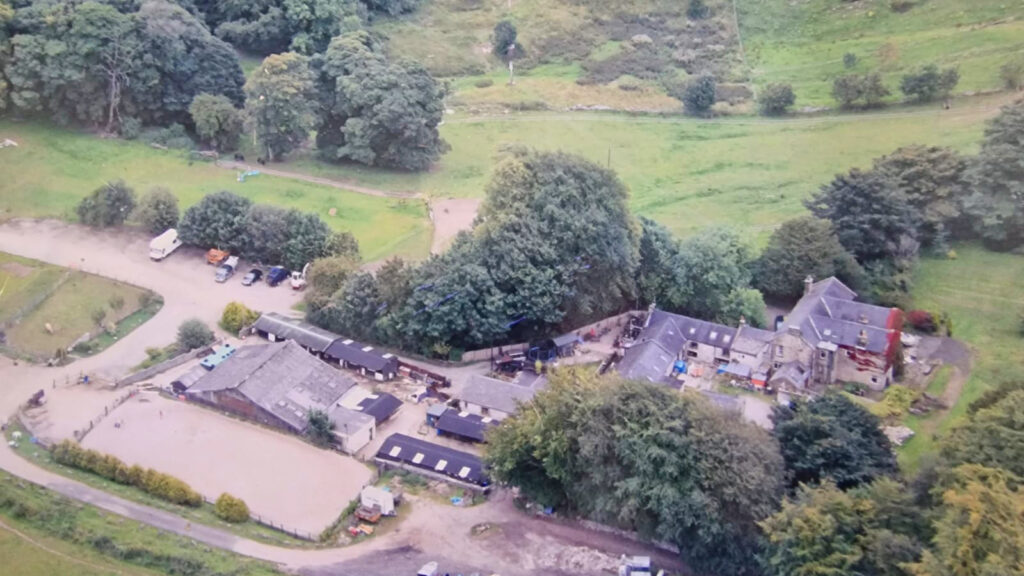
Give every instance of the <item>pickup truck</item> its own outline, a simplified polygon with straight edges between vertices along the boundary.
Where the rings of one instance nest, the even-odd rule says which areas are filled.
[[[215,279],[218,283],[226,282],[234,273],[238,263],[238,256],[229,256],[217,269]]]

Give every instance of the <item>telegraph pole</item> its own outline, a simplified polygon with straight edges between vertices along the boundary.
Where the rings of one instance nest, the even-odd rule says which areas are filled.
[[[509,85],[514,85],[514,67],[513,60],[516,46],[515,43],[509,45],[507,52],[507,56],[510,76]]]

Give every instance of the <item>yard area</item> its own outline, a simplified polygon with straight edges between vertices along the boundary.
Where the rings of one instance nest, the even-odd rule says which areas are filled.
[[[898,101],[904,96],[897,90],[901,76],[928,64],[958,67],[962,77],[955,92],[1000,89],[999,67],[1012,58],[1024,56],[1024,3],[1019,0],[979,0],[966,4],[959,0],[930,0],[914,3],[910,9],[901,13],[890,9],[890,0],[862,0],[858,2],[836,2],[832,0],[806,0],[799,2],[784,0],[737,0],[740,27],[754,82],[760,85],[775,82],[791,83],[797,96],[797,106],[836,106],[831,94],[832,79],[846,73],[880,72],[893,93],[891,100]],[[843,57],[847,52],[856,55],[858,63],[851,69],[844,68]]]
[[[316,536],[331,523],[372,478],[371,469],[353,459],[330,451],[317,449],[296,438],[226,417],[209,410],[150,394],[143,394],[116,409],[83,440],[83,446],[112,454],[131,464],[140,464],[181,478],[211,501],[225,491],[246,501],[254,515],[287,528]]]
[[[1022,342],[1020,313],[1024,312],[1024,297],[1020,289],[1024,276],[1024,256],[992,252],[977,246],[959,246],[957,260],[922,258],[915,276],[914,291],[914,307],[934,312],[947,311],[953,320],[953,336],[969,345],[973,353],[971,372],[958,399],[949,411],[936,412],[925,418],[908,416],[907,425],[916,431],[934,430],[939,437],[963,418],[970,403],[986,390],[1012,380],[1019,380],[1024,372],[1024,356],[1020,353]],[[913,468],[922,454],[935,450],[935,439],[931,433],[917,435],[900,449],[901,464]],[[938,371],[931,382],[930,394],[945,388],[950,384],[949,372]]]
[[[111,344],[114,336],[123,336],[146,321],[159,310],[160,304],[150,292],[141,288],[83,272],[51,265],[37,261],[0,253],[0,326],[6,325],[4,346],[12,352],[41,361],[52,357],[58,348],[65,348],[85,334],[94,334],[85,353],[101,350]],[[103,329],[114,325],[113,335],[107,335]]]
[[[368,261],[395,255],[413,258],[427,256],[430,244],[431,227],[424,204],[420,201],[370,196],[323,185],[265,175],[255,176],[239,184],[235,171],[200,162],[190,164],[182,152],[156,150],[140,142],[96,138],[91,134],[40,123],[0,121],[0,137],[15,140],[20,145],[0,151],[0,165],[9,167],[0,183],[0,219],[15,217],[56,217],[74,219],[74,210],[79,200],[107,181],[121,178],[141,195],[156,185],[167,187],[178,197],[182,210],[199,201],[205,194],[227,189],[259,202],[318,213],[333,229],[350,231],[359,241],[363,257]]]

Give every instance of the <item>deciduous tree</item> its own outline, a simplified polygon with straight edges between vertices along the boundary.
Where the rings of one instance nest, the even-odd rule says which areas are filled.
[[[205,196],[200,202],[186,210],[179,225],[179,235],[184,243],[205,248],[209,247],[239,252],[245,245],[247,217],[252,204],[249,199],[227,191],[222,191]]]
[[[997,401],[972,413],[968,421],[956,428],[942,443],[942,455],[954,466],[961,464],[977,464],[992,468],[1000,468],[1024,478],[1024,390],[1011,388],[1008,393]]]
[[[204,347],[213,342],[214,338],[213,333],[207,325],[201,320],[195,318],[184,321],[180,324],[177,334],[177,344],[180,351],[188,351]]]
[[[77,208],[77,213],[81,223],[94,227],[109,227],[122,225],[128,218],[135,208],[136,202],[134,190],[120,180],[108,183],[95,190],[92,194],[82,199]]]
[[[688,82],[683,89],[682,94],[677,97],[683,102],[685,111],[689,114],[695,116],[704,116],[708,115],[716,99],[716,83],[714,77],[708,74],[704,74]]]
[[[315,104],[313,77],[305,57],[293,52],[268,56],[246,83],[246,109],[254,125],[257,140],[264,156],[270,161],[281,157],[301,146],[307,139],[315,120],[314,108]]]
[[[834,231],[830,222],[811,216],[803,216],[786,221],[774,231],[766,247],[753,266],[753,284],[767,295],[792,300],[802,295],[804,279],[808,276],[818,279],[836,276],[850,286],[858,285],[863,272],[851,254],[844,249]]]
[[[907,97],[912,98],[920,102],[929,102],[939,98],[946,98],[959,81],[959,71],[955,68],[949,68],[941,70],[934,64],[924,66],[919,72],[904,75],[901,80],[900,89]]]
[[[677,285],[682,313],[706,320],[725,319],[728,304],[735,304],[737,296],[734,292],[748,288],[751,280],[749,266],[753,256],[750,249],[732,230],[714,227],[684,240],[681,245],[679,263],[682,274]]]
[[[195,127],[196,133],[203,142],[219,151],[228,151],[236,149],[243,126],[243,119],[240,111],[236,109],[230,100],[222,95],[212,95],[204,93],[195,96],[189,108],[189,112]]]
[[[847,489],[895,474],[898,468],[888,438],[881,432],[879,419],[862,406],[838,393],[830,393],[807,402],[798,403],[793,408],[777,406],[771,418],[774,424],[773,434],[779,442],[792,485],[819,483],[826,480],[834,482],[840,489]]]
[[[1002,250],[1011,250],[1024,245],[1024,99],[1003,108],[998,116],[991,121],[986,129],[980,152],[968,171],[967,177],[973,192],[965,201],[965,210],[974,220],[977,233],[990,247]]]
[[[762,114],[772,116],[784,114],[795,102],[796,98],[790,84],[772,83],[764,87],[758,95],[758,104]]]

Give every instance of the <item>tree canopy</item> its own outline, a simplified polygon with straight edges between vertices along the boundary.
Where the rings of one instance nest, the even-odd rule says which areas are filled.
[[[195,96],[189,107],[189,111],[197,136],[205,143],[220,151],[236,150],[243,126],[243,120],[241,112],[237,110],[231,101],[223,96],[203,93]]]
[[[1000,468],[1024,478],[1024,389],[1014,389],[989,406],[980,409],[972,413],[967,421],[952,431],[942,444],[942,455],[951,465],[968,464],[977,464],[992,468]]]
[[[438,130],[444,111],[443,98],[445,89],[419,64],[390,62],[383,53],[382,47],[366,32],[360,31],[340,36],[332,40],[325,54],[316,61],[321,111],[317,127],[317,145],[322,156],[331,160],[349,160],[369,165],[412,170],[425,170],[450,148],[440,137]]]
[[[1024,246],[1024,99],[1003,108],[987,127],[979,154],[968,170],[967,177],[973,191],[965,202],[965,209],[975,220],[977,233],[990,247],[1003,250],[1010,250]]]
[[[560,370],[552,374],[548,388],[537,395],[528,409],[521,410],[491,433],[485,456],[496,479],[518,487],[525,496],[546,505],[567,508],[588,517],[678,544],[686,561],[698,571],[726,575],[759,574],[753,559],[761,538],[757,523],[775,512],[781,492],[782,463],[773,440],[762,430],[719,411],[699,395],[686,394],[648,383],[623,381],[614,377],[597,377],[590,371]]]
[[[179,210],[177,197],[164,187],[154,187],[142,197],[136,209],[135,216],[147,231],[152,234],[160,234],[169,229],[177,226],[179,219]]]
[[[955,68],[949,68],[941,70],[934,64],[924,66],[919,72],[904,75],[901,80],[900,89],[906,96],[921,102],[928,102],[940,98],[946,98],[959,81],[959,71]]]
[[[315,120],[314,84],[307,58],[294,52],[270,55],[251,76],[245,86],[247,97],[246,105],[248,113],[255,127],[256,137],[264,157],[270,160],[281,157],[301,146],[307,139]]]
[[[88,196],[82,199],[77,208],[77,213],[81,223],[94,227],[109,227],[122,225],[132,213],[136,205],[135,191],[122,181],[118,180],[103,185]]]
[[[889,441],[880,428],[880,420],[865,408],[835,391],[809,401],[797,403],[793,407],[777,406],[772,414],[773,434],[778,441],[793,486],[832,481],[842,490],[871,482],[875,479],[892,475],[897,471],[897,464]]]
[[[196,5],[203,13],[210,27],[220,36],[243,50],[260,54],[269,54],[291,51],[309,55],[323,51],[332,38],[345,32],[360,29],[366,17],[366,6],[356,0],[197,0]],[[409,0],[397,0],[396,3],[403,3]]]
[[[766,294],[783,299],[795,299],[802,295],[804,279],[809,276],[820,280],[834,275],[848,285],[855,286],[860,283],[861,270],[853,256],[842,247],[830,222],[811,216],[804,216],[786,221],[774,231],[766,247],[753,265],[753,284]]]
[[[206,196],[196,204],[186,210],[179,225],[179,235],[184,243],[202,247],[209,247],[238,252],[245,246],[248,214],[252,203],[249,199],[227,191],[220,191]]]

